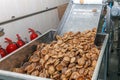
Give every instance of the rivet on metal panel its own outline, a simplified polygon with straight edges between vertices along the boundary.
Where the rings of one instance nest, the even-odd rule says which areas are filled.
[[[11,16],[11,19],[15,19],[15,16]]]

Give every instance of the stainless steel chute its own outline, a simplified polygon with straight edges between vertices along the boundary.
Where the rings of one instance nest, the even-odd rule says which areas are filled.
[[[31,80],[35,79],[39,80],[38,79],[48,80],[46,78],[42,78],[28,75],[24,74],[23,74],[12,72],[11,71],[12,68],[17,67],[23,64],[24,60],[25,62],[27,58],[28,59],[30,55],[34,52],[37,45],[38,44],[41,42],[48,43],[49,43],[54,40],[53,36],[55,33],[55,31],[53,30],[51,30],[47,32],[41,36],[40,36],[35,40],[28,44],[27,44],[20,49],[15,52],[11,53],[12,54],[0,60],[0,78],[4,76],[4,78],[8,77],[9,78],[26,79],[31,79]],[[101,63],[103,58],[104,53],[108,38],[108,35],[106,34],[97,34],[97,35],[96,39],[97,37],[95,44],[96,42],[97,47],[98,46],[102,44],[101,52],[100,53],[96,67],[93,75],[92,80],[97,80],[100,68]]]
[[[72,31],[74,32],[79,31],[84,32],[82,31],[88,30],[94,28],[98,28],[99,26],[99,25],[101,18],[102,8],[103,10],[102,6],[104,5],[98,4],[85,4],[79,5],[81,4],[76,4],[71,1],[69,4],[65,14],[64,13],[64,17],[62,19],[57,31],[57,34],[61,34],[65,32]]]

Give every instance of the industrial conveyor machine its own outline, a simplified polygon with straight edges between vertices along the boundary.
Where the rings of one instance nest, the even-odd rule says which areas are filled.
[[[11,69],[20,65],[35,51],[36,47],[40,42],[49,43],[55,39],[54,37],[57,33],[57,35],[61,35],[65,33],[66,32],[71,31],[76,32],[80,31],[82,32],[86,30],[91,30],[89,29],[95,28],[99,29],[102,25],[100,24],[102,19],[101,20],[103,6],[101,1],[99,2],[94,3],[94,2],[89,4],[89,2],[87,3],[79,3],[80,0],[71,0],[69,3],[69,4],[63,18],[62,19],[57,30],[50,30],[41,35],[37,38],[29,43],[20,48],[4,58],[0,60],[0,79],[7,80],[7,79],[16,80],[47,80],[47,78],[44,78],[32,76],[29,75],[12,72],[10,71]],[[95,43],[98,47],[101,43],[102,45],[99,57],[92,77],[92,80],[105,80],[106,76],[106,69],[105,71],[106,64],[104,64],[105,57],[106,53],[108,37],[108,34],[102,33],[97,33],[96,36]],[[96,0],[92,0],[94,1]]]

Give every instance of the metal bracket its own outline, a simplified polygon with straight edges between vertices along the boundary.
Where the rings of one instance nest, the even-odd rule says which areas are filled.
[[[4,35],[4,28],[0,27],[0,37]]]

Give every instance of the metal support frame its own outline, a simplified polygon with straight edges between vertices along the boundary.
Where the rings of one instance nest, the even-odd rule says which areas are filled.
[[[109,72],[108,74],[109,68],[109,59],[110,61],[109,57],[111,53],[111,50],[113,46],[113,43],[114,39],[113,41],[114,37],[114,30],[113,25],[110,14],[110,9],[111,5],[110,8],[108,5],[107,7],[107,11],[106,18],[104,19],[106,19],[103,25],[104,26],[102,27],[106,29],[102,30],[102,33],[106,33],[109,34],[109,38],[108,41],[105,52],[103,61],[104,67],[104,71],[103,80],[108,80]]]
[[[120,30],[118,30],[118,40],[117,51],[119,58],[118,71],[118,76],[120,76],[120,53],[119,55],[120,51],[120,41],[119,43],[120,37]],[[120,27],[120,22],[119,20],[118,27]]]

